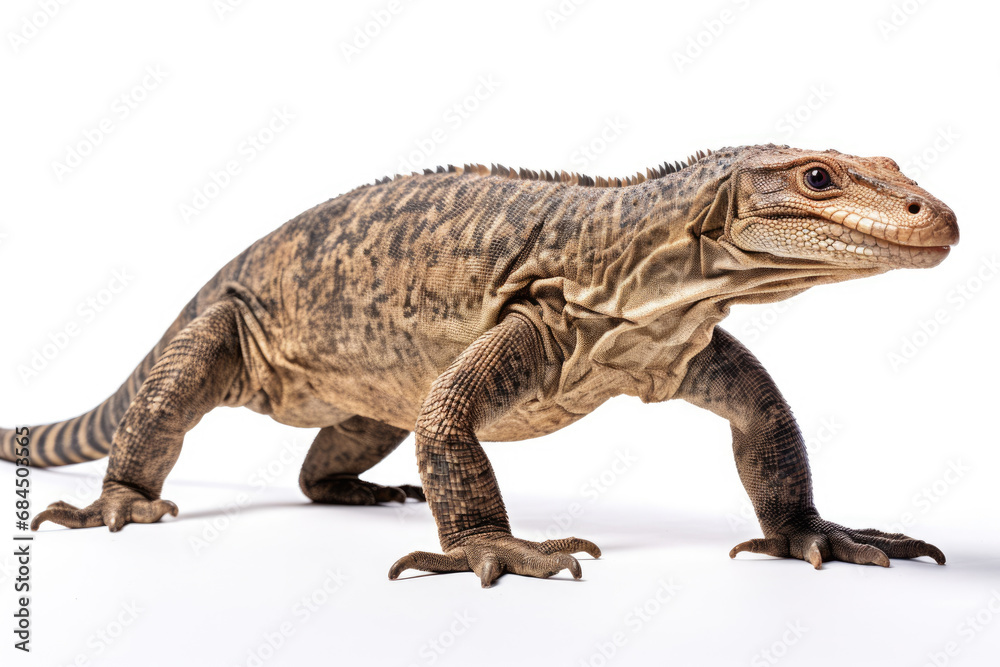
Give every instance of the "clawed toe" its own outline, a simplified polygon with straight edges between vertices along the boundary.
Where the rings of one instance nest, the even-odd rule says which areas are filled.
[[[76,511],[80,510],[75,506],[70,504],[63,501],[57,501],[50,504],[47,509],[62,509]]]
[[[445,554],[437,554],[426,552],[414,552],[400,559],[390,568],[389,579],[396,579],[404,570],[411,569],[438,573],[445,572],[472,571],[479,577],[482,587],[489,588],[504,572],[542,578],[550,577],[563,570],[568,570],[575,580],[582,578],[582,567],[572,553],[585,552],[596,558],[600,557],[601,551],[593,542],[576,538],[568,538],[537,543],[519,539],[509,535],[489,535],[474,535],[467,539],[459,546]]]
[[[789,557],[788,540],[782,537],[772,537],[770,538],[757,538],[749,540],[739,544],[732,548],[729,554],[730,558],[735,558],[738,553],[745,552],[763,554],[778,557]]]
[[[898,533],[885,533],[874,529],[852,530],[814,517],[795,529],[789,529],[787,533],[749,540],[738,545],[731,550],[729,557],[733,558],[741,552],[759,553],[779,557],[796,557],[811,563],[815,569],[821,569],[823,562],[833,560],[865,565],[889,567],[891,558],[909,559],[925,556],[931,557],[939,564],[945,564],[945,556],[936,546]]]
[[[354,475],[346,475],[336,474],[317,480],[300,480],[302,491],[314,502],[326,504],[357,505],[370,505],[393,502],[398,503],[405,503],[408,497],[423,501],[425,497],[420,486],[410,485],[386,486],[362,480]]]
[[[37,531],[43,522],[48,521],[70,528],[78,528],[95,527],[104,525],[102,518],[98,512],[94,511],[90,508],[78,509],[63,502],[63,506],[57,507],[51,506],[34,517],[30,525],[31,531]]]
[[[426,502],[426,498],[421,486],[417,485],[404,484],[397,487],[404,492],[407,498],[411,498],[421,502]]]
[[[886,566],[889,558],[910,559],[926,556],[932,558],[938,565],[945,565],[946,557],[940,549],[929,543],[897,533],[886,533],[873,529],[865,529],[863,530],[847,530],[848,535],[856,542],[867,545],[886,556]]]
[[[397,560],[389,570],[389,579],[396,580],[402,572],[408,569],[412,569],[429,572],[440,573],[466,571],[471,569],[464,555],[464,550],[458,549],[446,555],[420,551],[413,552]]]
[[[547,554],[561,553],[566,554],[585,552],[595,559],[600,558],[601,554],[601,550],[597,545],[589,541],[573,537],[556,540],[548,540],[540,544],[540,550]]]
[[[823,553],[824,549],[819,538],[809,541],[809,545],[806,549],[802,559],[807,561],[813,565],[814,569],[821,569],[824,558]]]
[[[136,523],[154,523],[167,514],[176,517],[179,511],[175,503],[167,500],[157,499],[157,500],[142,502],[135,502],[130,506],[131,514],[130,521]]]
[[[159,521],[166,513],[176,517],[179,509],[173,502],[161,499],[150,500],[133,489],[110,487],[97,501],[82,509],[61,501],[54,502],[45,510],[35,516],[31,523],[31,530],[37,531],[43,522],[48,521],[70,528],[85,528],[105,525],[113,532],[120,531],[127,523],[153,523]]]

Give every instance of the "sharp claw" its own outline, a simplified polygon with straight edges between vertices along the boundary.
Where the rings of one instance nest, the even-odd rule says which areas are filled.
[[[397,487],[384,487],[384,489],[380,489],[374,493],[376,502],[391,502],[404,503],[406,500],[406,493],[401,489]]]
[[[577,549],[574,551],[583,551],[593,558],[598,559],[601,557],[602,553],[601,549],[595,544],[587,540],[577,539]]]
[[[485,559],[482,565],[481,580],[483,589],[491,587],[493,583],[500,575],[500,570],[495,557],[490,556]]]
[[[153,521],[158,521],[168,514],[171,516],[177,516],[178,510],[176,505],[168,500],[158,500],[153,503]]]
[[[808,560],[813,566],[817,570],[821,569],[823,560],[818,541],[814,540],[810,545],[805,555],[805,560]]]
[[[574,579],[578,580],[582,578],[582,569],[577,559],[572,556],[568,556],[569,560],[565,567],[569,569]]]
[[[37,531],[42,523],[47,520],[50,513],[47,509],[34,517],[31,523],[30,527],[31,531]]]
[[[935,560],[938,565],[944,565],[946,562],[946,558],[942,551],[935,546],[929,544],[927,545],[929,553],[927,555]]]
[[[399,487],[404,493],[407,498],[412,498],[420,502],[426,502],[426,498],[420,486],[406,484]]]
[[[121,514],[114,510],[112,510],[105,518],[105,522],[111,532],[118,532],[123,528],[126,522],[124,520]]]
[[[396,580],[400,574],[408,568],[408,562],[409,556],[404,556],[396,561],[391,567],[388,574],[390,580]]]

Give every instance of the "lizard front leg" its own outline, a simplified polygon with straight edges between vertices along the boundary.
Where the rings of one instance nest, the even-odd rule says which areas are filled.
[[[790,409],[769,375],[754,356],[737,339],[716,326],[710,345],[692,359],[677,396],[726,418],[731,422],[734,453],[740,478],[752,501],[765,536],[739,544],[730,553],[731,558],[743,551],[807,560],[818,570],[823,561],[836,560],[889,567],[889,558],[914,558],[928,555],[942,565],[946,558],[937,547],[901,534],[887,533],[874,529],[853,530],[822,519],[814,506],[810,473],[804,441]]]
[[[72,528],[107,526],[114,532],[128,523],[153,523],[167,513],[176,516],[178,510],[174,503],[159,498],[166,477],[178,458],[185,433],[196,425],[203,415],[222,402],[242,367],[236,308],[230,302],[220,302],[210,308],[176,335],[157,361],[126,411],[113,437],[109,463],[100,498],[86,508],[77,508],[62,501],[54,503],[34,518],[30,527],[35,531],[46,520]]]
[[[537,543],[513,537],[502,497],[490,464],[474,432],[497,419],[538,389],[546,365],[542,345],[532,324],[521,315],[511,314],[475,341],[434,383],[415,426],[417,459],[424,492],[437,524],[443,555],[416,551],[395,562],[388,575],[393,580],[407,568],[435,572],[474,571],[480,578],[483,587],[488,587],[504,572],[545,578],[567,568],[576,579],[582,576],[579,562],[570,554],[585,551],[597,559],[601,551],[589,541],[572,538]]]

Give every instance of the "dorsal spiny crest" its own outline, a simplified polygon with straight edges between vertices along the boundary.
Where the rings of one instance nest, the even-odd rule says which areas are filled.
[[[645,174],[638,170],[634,176],[616,177],[591,176],[575,172],[567,172],[563,170],[552,172],[546,170],[538,171],[522,168],[507,167],[498,163],[487,166],[476,163],[465,164],[460,167],[450,164],[446,166],[437,166],[436,169],[424,168],[421,173],[415,171],[407,176],[397,174],[374,180],[374,185],[382,185],[398,179],[414,176],[441,174],[456,174],[480,176],[491,176],[517,180],[533,180],[545,182],[594,187],[619,187],[635,185],[650,180],[654,180],[686,169],[707,157],[713,155],[714,150],[700,150],[690,156],[687,161],[664,162],[660,165],[646,169]]]

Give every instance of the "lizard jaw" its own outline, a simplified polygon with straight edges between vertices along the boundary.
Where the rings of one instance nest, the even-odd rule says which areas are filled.
[[[851,211],[829,206],[815,212],[822,218],[854,232],[871,236],[880,240],[906,247],[952,246],[958,243],[959,235],[954,213],[946,207],[937,212],[920,214],[914,225],[902,225],[894,223],[876,211],[872,211],[869,217]],[[928,211],[929,207],[918,207],[917,210]]]
[[[836,222],[829,220],[816,229],[817,239],[813,245],[814,249],[845,254],[855,254],[861,259],[866,259],[895,268],[929,268],[940,264],[950,253],[950,245],[919,245],[890,240]],[[907,230],[906,237],[912,239],[912,230]],[[889,228],[883,225],[883,230]]]
[[[900,225],[875,210],[866,216],[853,211],[831,206],[822,207],[804,206],[800,203],[759,209],[732,223],[726,230],[727,235],[745,250],[760,251],[784,257],[807,260],[816,259],[847,268],[930,268],[941,263],[950,252],[950,246],[958,242],[958,230],[954,214],[949,208],[925,206],[912,225]]]

